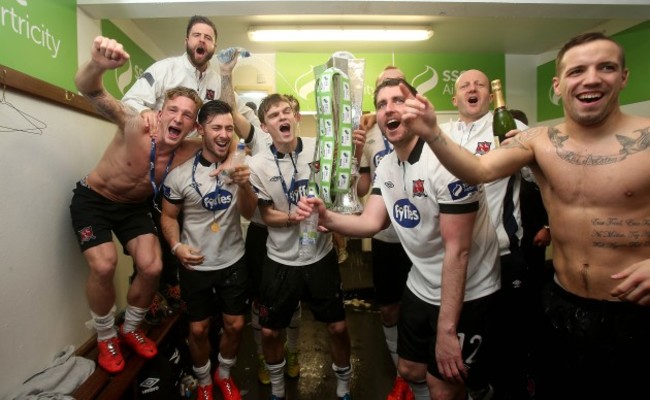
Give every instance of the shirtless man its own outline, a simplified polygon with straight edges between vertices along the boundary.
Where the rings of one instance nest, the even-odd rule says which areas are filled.
[[[650,211],[650,153],[647,148],[650,138],[650,119],[626,114],[620,109],[619,94],[629,81],[624,52],[620,45],[600,33],[587,33],[572,39],[563,46],[556,59],[556,75],[553,79],[554,93],[561,96],[565,114],[564,122],[552,127],[533,128],[519,134],[503,147],[478,158],[458,147],[438,126],[433,107],[425,98],[412,96],[406,101],[410,110],[405,122],[426,141],[444,165],[467,183],[488,182],[512,174],[525,165],[531,166],[540,187],[552,231],[554,281],[544,291],[544,345],[537,388],[540,399],[591,398],[639,398],[647,396],[648,367],[639,365],[650,357]]]
[[[73,227],[78,236],[80,247],[91,269],[85,290],[98,337],[98,364],[111,374],[123,371],[125,363],[120,351],[120,340],[132,347],[135,352],[144,357],[151,358],[157,354],[155,343],[146,337],[138,328],[153,298],[162,266],[160,246],[146,200],[158,190],[168,171],[193,155],[200,146],[200,141],[184,141],[185,136],[195,128],[196,116],[202,102],[194,90],[180,87],[168,91],[162,110],[158,114],[157,132],[149,132],[138,112],[112,97],[103,87],[102,78],[105,71],[122,66],[130,58],[121,45],[110,38],[98,37],[93,41],[90,61],[79,70],[75,79],[78,89],[102,115],[117,125],[118,130],[95,169],[77,183],[70,207]],[[113,281],[117,260],[117,249],[113,242],[111,231],[113,231],[136,265],[138,272],[128,291],[124,325],[116,332],[113,308],[116,296]]]

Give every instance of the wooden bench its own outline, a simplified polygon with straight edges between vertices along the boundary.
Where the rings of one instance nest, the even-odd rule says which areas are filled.
[[[98,364],[92,375],[80,386],[70,395],[77,400],[117,400],[121,398],[132,385],[135,381],[140,371],[147,360],[142,357],[136,355],[127,348],[123,347],[123,354],[126,362],[125,369],[118,374],[112,375],[104,371]],[[180,311],[176,311],[172,314],[164,318],[160,324],[152,326],[144,324],[143,329],[151,340],[155,341],[159,347],[167,335],[177,322],[180,316]],[[90,359],[96,362],[98,353],[96,335],[94,335],[77,350],[76,355]]]

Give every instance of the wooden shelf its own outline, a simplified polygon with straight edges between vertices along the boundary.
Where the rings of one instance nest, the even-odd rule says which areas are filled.
[[[2,93],[0,98],[4,99],[7,88],[66,107],[99,118],[104,119],[84,97],[41,80],[32,77],[16,70],[0,64],[0,85]]]

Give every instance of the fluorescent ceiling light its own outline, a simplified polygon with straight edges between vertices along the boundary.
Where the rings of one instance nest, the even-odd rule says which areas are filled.
[[[387,27],[333,26],[307,26],[285,27],[258,27],[254,26],[249,28],[248,36],[251,41],[270,42],[306,42],[310,41],[317,42],[340,41],[423,41],[428,39],[433,36],[433,30],[429,27]]]

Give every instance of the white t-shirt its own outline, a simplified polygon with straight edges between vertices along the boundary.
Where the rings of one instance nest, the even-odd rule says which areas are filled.
[[[310,171],[308,164],[312,162],[316,143],[315,138],[299,138],[296,150],[291,154],[274,153],[274,147],[270,147],[251,157],[249,164],[251,172],[250,181],[257,192],[260,203],[272,204],[274,209],[287,213],[294,211],[300,198],[307,194]],[[315,255],[313,259],[305,261],[299,260],[299,243],[300,229],[298,224],[287,227],[268,227],[267,252],[269,258],[281,264],[297,266],[315,263],[326,256],[332,249],[332,240],[331,233],[318,233]]]
[[[239,186],[233,182],[227,183],[208,175],[216,168],[214,164],[202,158],[193,157],[171,171],[165,180],[163,186],[163,194],[170,202],[183,205],[183,224],[181,232],[181,242],[200,249],[205,258],[203,265],[193,266],[195,270],[205,271],[222,269],[230,266],[244,256],[245,250],[240,221],[241,215],[237,206],[237,195]],[[214,222],[218,223],[219,231],[214,233],[211,228]],[[192,176],[196,160],[197,162],[193,181]],[[194,181],[199,190],[195,189]],[[208,208],[204,207],[204,202]]]
[[[271,136],[260,128],[253,125],[253,130],[250,135],[246,144],[251,150],[252,157],[260,152],[269,151],[270,146],[273,144]],[[260,225],[265,225],[260,213],[258,206],[250,220],[250,221]]]
[[[520,195],[521,177],[519,173],[510,177],[504,178],[485,184],[485,189],[491,220],[496,228],[499,241],[500,255],[505,255],[510,253],[511,240],[519,247],[523,236],[520,205]],[[493,139],[492,123],[493,117],[489,111],[485,116],[470,124],[466,124],[460,120],[441,124],[441,129],[446,133],[457,143],[478,156],[485,154],[494,148]],[[517,128],[524,130],[527,126],[516,120]]]
[[[441,214],[477,212],[473,232],[473,240],[468,263],[464,301],[480,298],[495,292],[500,288],[500,266],[498,258],[498,244],[494,228],[489,219],[482,186],[470,186],[459,180],[443,167],[428,146],[420,139],[406,162],[400,163],[395,153],[388,154],[378,167],[372,194],[381,194],[393,225],[406,252],[413,263],[407,281],[407,287],[422,300],[431,304],[440,305],[442,269],[445,250],[440,230],[439,219]]]
[[[127,92],[122,99],[124,103],[131,106],[141,113],[144,109],[161,110],[165,99],[165,91],[180,86],[186,87],[196,90],[204,102],[219,99],[221,95],[221,76],[209,65],[205,72],[201,72],[194,67],[186,54],[167,58],[156,62],[147,68]],[[244,104],[238,104],[238,110],[249,121],[256,126],[260,125],[259,121],[252,109]]]

